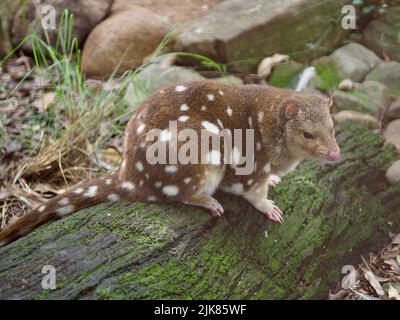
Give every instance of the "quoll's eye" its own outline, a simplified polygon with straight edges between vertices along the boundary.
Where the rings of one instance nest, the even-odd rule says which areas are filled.
[[[313,139],[313,135],[312,134],[308,132],[304,132],[303,134],[304,138],[309,139]]]

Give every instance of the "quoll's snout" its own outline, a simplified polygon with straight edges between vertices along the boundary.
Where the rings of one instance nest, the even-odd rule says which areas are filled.
[[[338,147],[337,149],[330,151],[328,155],[328,160],[331,161],[336,161],[340,159],[340,150]]]

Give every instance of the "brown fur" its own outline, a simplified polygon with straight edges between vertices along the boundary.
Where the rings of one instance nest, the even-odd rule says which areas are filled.
[[[108,200],[178,202],[206,208],[215,216],[220,216],[224,209],[212,195],[217,188],[240,195],[246,199],[269,218],[278,221],[282,220],[282,212],[267,197],[268,187],[280,182],[276,175],[282,175],[291,170],[303,159],[321,159],[332,158],[332,154],[338,155],[339,150],[334,137],[332,120],[329,113],[330,103],[329,99],[318,95],[302,94],[286,89],[279,89],[265,86],[224,84],[211,81],[199,81],[171,87],[157,92],[144,101],[136,110],[126,129],[123,160],[120,170],[101,179],[83,184],[45,203],[46,209],[40,212],[40,206],[21,218],[0,232],[0,244],[6,244],[34,229],[47,221]],[[198,133],[205,128],[204,121],[212,124],[213,128],[234,130],[243,129],[242,138],[245,143],[245,129],[254,129],[255,137],[254,170],[248,175],[236,175],[235,166],[223,163],[224,155],[224,140],[220,147],[221,163],[195,164],[149,164],[146,157],[146,151],[153,142],[145,141],[148,131],[155,128],[162,130],[168,128],[170,120],[177,120],[182,116],[190,117],[184,121],[178,121],[178,131],[187,128],[193,129]],[[312,133],[312,139],[305,139],[304,132]],[[177,147],[178,151],[184,145],[185,141],[179,141]],[[184,103],[189,108],[181,107]]]

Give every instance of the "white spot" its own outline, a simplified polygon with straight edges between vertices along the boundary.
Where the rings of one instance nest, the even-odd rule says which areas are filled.
[[[271,167],[270,163],[267,163],[264,167],[263,169],[265,171],[263,172],[270,173],[271,169]]]
[[[233,109],[228,105],[227,109],[226,110],[227,114],[230,116],[232,116],[233,112]]]
[[[129,191],[133,190],[135,186],[134,185],[133,183],[129,181],[126,181],[122,183],[121,186],[122,188],[127,190]]]
[[[121,169],[122,168],[126,167],[126,161],[124,160],[121,165]]]
[[[160,188],[162,186],[162,182],[161,181],[157,181],[154,185],[156,186],[154,187]]]
[[[112,181],[112,179],[108,179],[105,181],[106,185],[111,185]]]
[[[152,202],[157,201],[157,198],[153,196],[149,196],[148,199],[148,201]]]
[[[265,230],[264,234],[265,238],[268,238],[269,234],[268,236],[268,230]]]
[[[214,134],[219,134],[219,130],[220,131],[218,127],[214,124],[207,121],[202,121],[202,126],[208,131]]]
[[[264,116],[264,112],[258,112],[257,114],[258,122],[262,122]]]
[[[212,150],[212,151],[208,153],[207,158],[209,164],[216,165],[220,165],[221,163],[221,154],[220,152],[216,150]]]
[[[166,185],[168,186],[164,186],[162,190],[165,195],[170,196],[176,196],[179,192],[179,188],[177,186],[173,185]]]
[[[145,143],[143,142],[139,144],[140,148],[144,149],[145,147]]]
[[[165,172],[169,173],[173,173],[177,171],[177,167],[174,165],[167,165],[165,168]]]
[[[115,202],[120,200],[120,197],[116,194],[111,194],[106,198],[110,201]]]
[[[168,129],[165,129],[161,131],[160,136],[160,141],[169,141],[171,138],[171,134]]]
[[[141,124],[137,129],[137,134],[138,134],[142,133],[145,128],[145,124]]]
[[[148,173],[145,173],[145,178],[147,179],[151,178],[150,177]]]
[[[207,97],[209,101],[214,101],[214,97],[215,98],[213,94],[208,94]]]
[[[192,178],[190,177],[186,178],[185,177],[184,182],[185,184],[189,184]]]
[[[181,116],[178,118],[178,121],[182,122],[186,122],[190,117],[185,115]]]
[[[188,87],[186,87],[182,85],[179,85],[175,87],[175,91],[178,92],[182,92],[188,89],[186,88]]]
[[[189,110],[189,106],[187,104],[183,104],[180,106],[180,110],[182,111],[186,111]]]
[[[58,203],[60,204],[58,205],[64,206],[69,204],[69,200],[68,198],[65,198],[61,199]]]
[[[64,216],[73,212],[74,211],[74,207],[72,205],[68,205],[57,209],[56,211],[60,216]]]
[[[80,187],[80,188],[75,189],[73,192],[76,194],[81,194],[84,190],[84,189]]]
[[[136,168],[139,172],[142,172],[144,169],[143,165],[141,161],[137,161],[139,162],[136,162],[135,166]]]
[[[256,144],[256,150],[259,150],[257,151],[261,150],[262,145],[260,144],[262,143],[258,142]]]
[[[218,125],[222,128],[224,128],[222,121],[219,119],[217,119],[217,121]]]
[[[252,128],[252,118],[250,117],[249,116],[248,121],[250,128]]]
[[[95,197],[97,194],[98,186],[93,186],[89,187],[88,191],[83,195],[86,197]]]
[[[140,179],[139,186],[142,186],[144,182],[145,181],[141,180]]]
[[[231,185],[230,192],[234,193],[232,194],[236,194],[238,195],[242,193],[243,193],[243,184],[241,183],[235,183]]]
[[[202,107],[201,105],[201,111],[206,111],[207,107],[203,105]]]
[[[43,205],[39,207],[38,210],[41,214],[46,208],[46,207],[47,206]]]
[[[258,194],[261,192],[261,188],[257,188],[255,192]]]
[[[199,27],[200,28],[197,28],[193,31],[197,34],[201,34],[203,31],[203,29]]]
[[[225,93],[221,90],[218,90],[218,92],[222,97],[224,94]]]
[[[253,181],[253,179],[249,179],[247,182],[248,185],[251,185]]]

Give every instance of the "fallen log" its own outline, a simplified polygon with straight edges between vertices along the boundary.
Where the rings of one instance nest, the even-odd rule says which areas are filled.
[[[244,200],[220,193],[217,197],[225,207],[226,212],[223,218],[215,220],[202,210],[183,205],[147,204],[106,204],[84,210],[58,221],[46,224],[27,236],[0,250],[0,299],[184,299],[188,298],[209,299],[300,299],[326,297],[329,290],[342,276],[341,271],[343,265],[355,263],[364,254],[388,239],[388,231],[400,231],[400,185],[392,186],[385,180],[385,170],[396,157],[394,148],[384,144],[382,139],[368,130],[347,122],[341,125],[337,137],[343,153],[342,161],[332,164],[304,163],[294,172],[285,177],[282,183],[271,192],[272,197],[284,213],[284,222],[280,225],[266,220]],[[56,272],[56,289],[42,289],[42,268],[47,265],[54,267]]]

